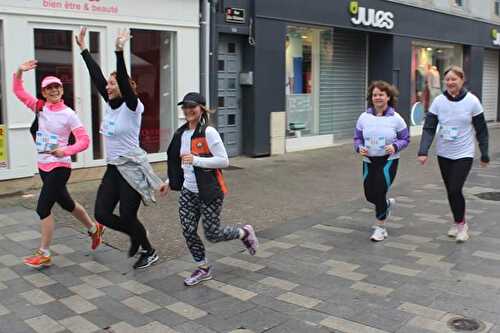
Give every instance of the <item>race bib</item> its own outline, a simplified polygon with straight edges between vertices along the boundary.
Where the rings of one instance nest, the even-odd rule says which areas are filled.
[[[53,134],[48,132],[38,131],[36,133],[36,147],[38,152],[43,153],[47,153],[53,150],[58,148],[58,139],[59,139],[58,135]]]
[[[100,133],[104,135],[109,137],[114,135],[115,133],[115,122],[113,121],[104,119],[104,120],[101,124]]]
[[[369,156],[383,156],[387,153],[385,153],[386,138],[383,136],[377,136],[373,137],[370,137],[365,140],[365,144],[367,149],[368,149]]]
[[[458,127],[450,126],[446,126],[442,125],[441,128],[440,133],[440,137],[443,139],[447,141],[455,141],[458,137],[458,131],[459,133]]]

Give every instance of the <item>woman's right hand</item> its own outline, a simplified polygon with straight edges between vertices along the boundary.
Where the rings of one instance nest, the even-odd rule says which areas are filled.
[[[368,149],[365,147],[360,147],[359,150],[359,154],[363,156],[367,156],[368,154]]]
[[[418,156],[417,159],[420,163],[421,165],[425,165],[427,163],[428,157],[429,156]]]
[[[36,60],[30,60],[21,64],[18,69],[19,72],[23,72],[31,70],[36,68],[37,66],[38,61]]]
[[[86,33],[87,29],[86,27],[81,27],[79,34],[75,36],[75,38],[76,42],[80,49],[82,51],[86,49],[85,38]]]

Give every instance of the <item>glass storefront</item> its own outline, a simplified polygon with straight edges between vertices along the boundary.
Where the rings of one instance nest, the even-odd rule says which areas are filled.
[[[296,137],[318,135],[319,131],[320,97],[320,75],[323,65],[332,61],[325,61],[325,57],[333,58],[333,42],[332,38],[333,34],[331,29],[324,29],[294,26],[289,26],[287,31],[286,40],[286,76],[285,80],[286,92],[287,137]]]
[[[463,62],[463,51],[462,46],[458,45],[440,43],[423,41],[414,41],[412,44],[412,59],[411,82],[411,126],[418,126],[423,125],[425,115],[433,101],[444,89],[444,71],[452,65],[462,66]]]
[[[137,82],[137,91],[140,99],[144,105],[145,111],[143,115],[140,139],[141,147],[149,153],[165,152],[176,127],[177,114],[174,107],[173,61],[174,43],[174,33],[162,31],[132,29],[131,50],[131,70],[132,78]]]

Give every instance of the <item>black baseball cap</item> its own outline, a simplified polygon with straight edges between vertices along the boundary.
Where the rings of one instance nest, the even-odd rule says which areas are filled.
[[[189,106],[193,106],[200,105],[205,106],[206,104],[206,100],[201,94],[194,92],[190,92],[184,96],[183,100],[176,104],[178,105]]]

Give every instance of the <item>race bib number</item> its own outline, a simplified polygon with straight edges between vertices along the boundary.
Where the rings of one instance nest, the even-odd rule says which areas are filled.
[[[441,126],[440,135],[441,138],[447,141],[455,141],[458,137],[458,131],[459,133],[458,127],[448,126]]]
[[[385,149],[386,141],[385,137],[381,136],[377,137],[371,137],[366,140],[365,139],[365,144],[368,150],[369,156],[381,156],[385,155]]]
[[[114,121],[108,120],[105,119],[101,124],[100,133],[104,135],[109,137],[114,135],[115,133],[115,125],[116,125]]]
[[[46,153],[58,148],[58,141],[59,137],[57,135],[50,133],[41,131],[37,131],[36,134],[36,143],[37,151],[42,153]]]

